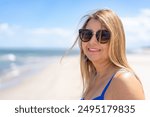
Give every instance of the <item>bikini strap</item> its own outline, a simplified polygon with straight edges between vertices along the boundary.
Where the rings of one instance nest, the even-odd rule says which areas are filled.
[[[103,93],[102,91],[101,95],[103,98],[105,94],[107,89],[108,89],[109,86],[112,80],[117,73],[121,71],[126,71],[124,70],[126,69],[122,68],[120,69],[115,73],[113,74],[110,80],[107,84],[103,90]]]
[[[108,89],[109,86],[111,82],[115,75],[116,74],[113,74],[110,80],[105,87],[102,93],[101,92],[101,96],[104,97],[105,94],[107,89]]]

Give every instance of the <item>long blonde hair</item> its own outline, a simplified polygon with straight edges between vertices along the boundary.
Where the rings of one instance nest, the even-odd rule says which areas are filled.
[[[126,56],[125,41],[125,35],[122,23],[120,19],[112,10],[106,9],[101,9],[103,10],[99,10],[90,15],[86,15],[87,18],[85,22],[81,28],[85,28],[88,23],[91,19],[95,19],[99,21],[101,23],[110,31],[111,35],[110,41],[109,44],[109,58],[112,63],[116,66],[120,68],[122,68],[126,69],[130,71],[133,71],[128,64]],[[76,40],[75,43],[78,41],[79,42],[80,52],[80,65],[81,73],[83,81],[83,96],[84,96],[89,88],[91,79],[96,76],[96,70],[94,66],[91,61],[87,58],[82,49],[81,40],[80,42],[79,35],[78,35]]]

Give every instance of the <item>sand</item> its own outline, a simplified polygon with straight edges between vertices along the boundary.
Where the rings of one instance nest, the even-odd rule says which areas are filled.
[[[150,98],[150,71],[149,73],[150,69],[150,54],[144,55],[146,54],[132,54],[127,56],[128,58],[128,60],[130,64],[134,70],[136,74],[137,74],[141,81],[143,85],[144,90],[146,98],[147,99],[149,100]]]
[[[59,58],[58,56],[56,61],[50,64],[49,64],[43,69],[37,73],[33,75],[23,79],[22,81],[14,86],[3,89],[0,90],[0,99],[2,100],[6,99],[19,100],[25,99],[23,100],[60,100],[58,99],[65,100],[79,100],[81,96],[82,92],[82,82],[80,73],[79,56],[75,55],[73,56],[66,56],[60,64],[60,56]],[[146,99],[150,99],[150,84],[149,86],[150,80],[150,73],[147,72],[150,70],[150,55],[135,54],[131,54],[127,56],[129,62],[137,74],[140,78],[144,88]]]

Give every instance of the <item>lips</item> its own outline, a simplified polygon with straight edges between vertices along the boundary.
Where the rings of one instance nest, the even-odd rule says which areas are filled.
[[[101,49],[95,48],[88,48],[88,51],[91,52],[97,52],[101,51]]]

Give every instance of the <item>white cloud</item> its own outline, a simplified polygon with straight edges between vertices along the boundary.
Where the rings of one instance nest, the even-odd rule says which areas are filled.
[[[53,47],[57,48],[58,47],[65,47],[70,45],[72,37],[72,33],[71,30],[60,28],[45,28],[41,27],[37,28],[26,28],[19,26],[13,25],[6,23],[1,23],[0,26],[0,47],[51,47],[49,48]]]
[[[13,36],[14,35],[16,30],[17,30],[18,26],[7,24],[9,23],[1,23],[0,26],[0,34],[6,36]]]
[[[70,36],[71,32],[69,30],[61,28],[42,28],[44,27],[40,28],[42,27],[39,28],[27,29],[19,26],[11,25],[7,23],[1,23],[0,26],[0,34],[4,34],[13,36],[11,35],[14,34],[18,34],[18,32],[21,33],[26,33],[26,35],[30,35],[29,34],[33,36],[37,36],[38,35],[43,36],[41,35],[46,36],[44,35],[55,36],[66,37]]]
[[[9,27],[10,26],[6,23],[2,23],[1,25],[0,23],[0,31],[4,31],[8,29]]]
[[[122,19],[124,26],[126,34],[127,44],[127,45],[132,46],[140,46],[147,45],[149,44],[150,46],[150,35],[149,37],[150,31],[150,9],[142,9],[138,15],[133,17],[123,17]]]

